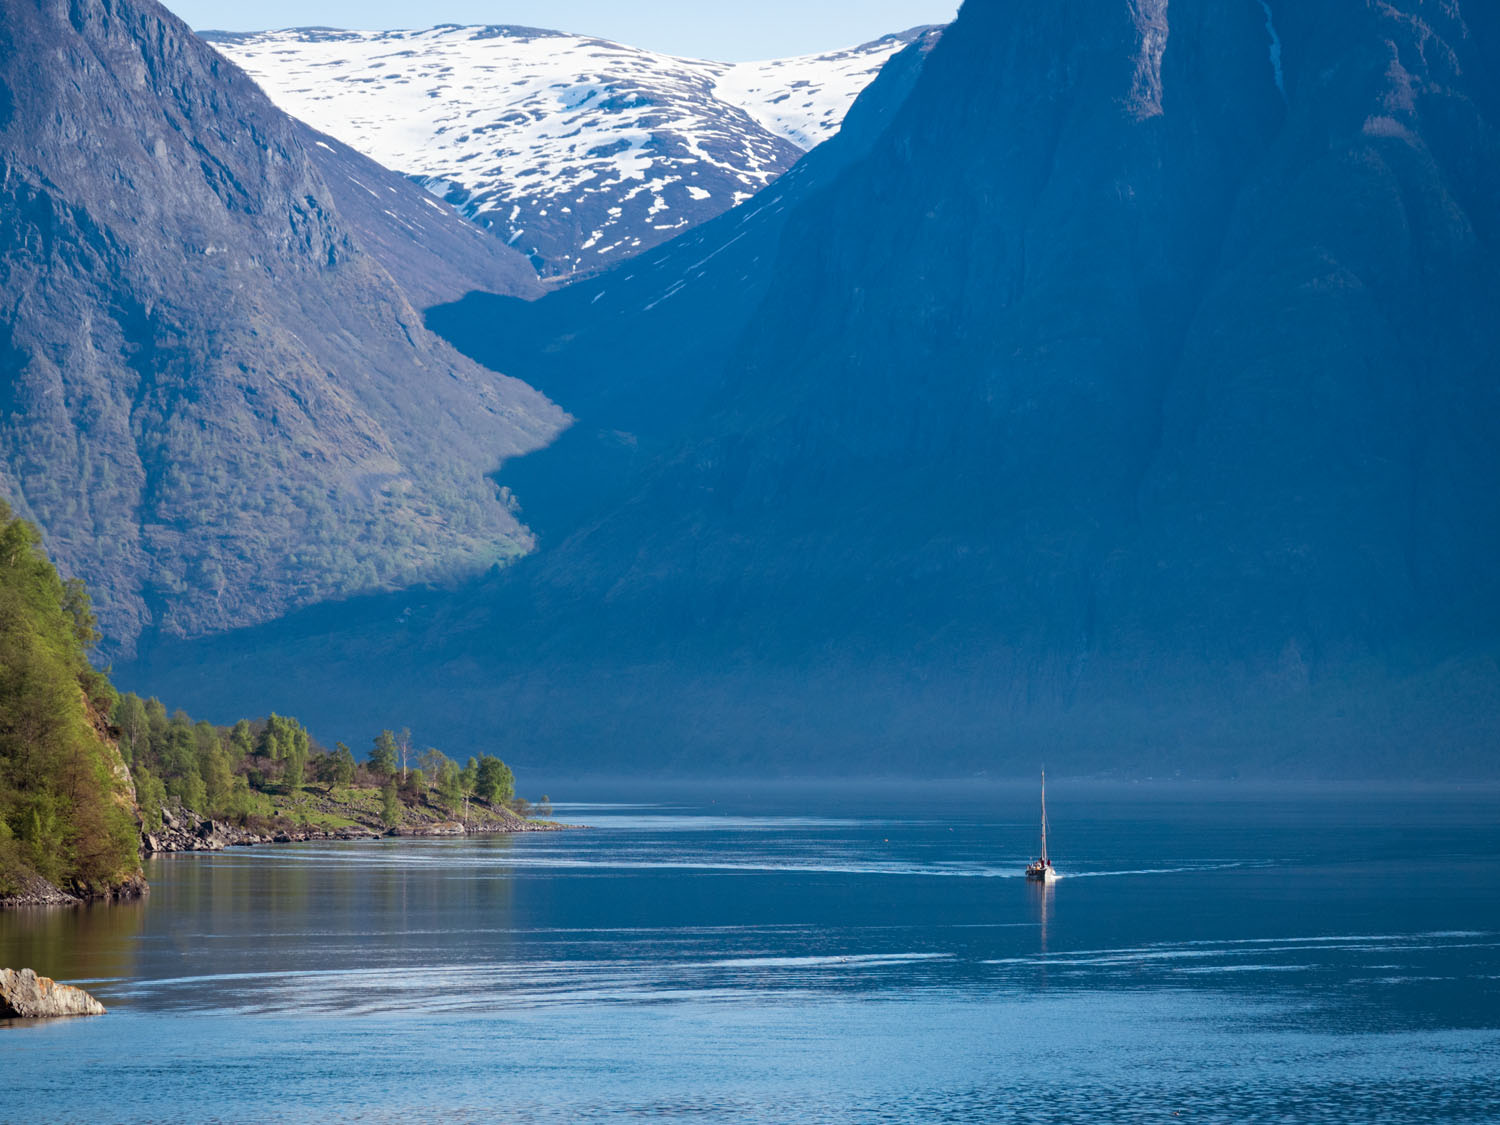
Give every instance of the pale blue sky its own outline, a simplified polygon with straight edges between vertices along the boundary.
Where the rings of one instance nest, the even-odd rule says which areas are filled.
[[[919,24],[948,22],[955,15],[959,0],[726,0],[362,0],[259,0],[250,4],[228,0],[165,0],[166,6],[196,29],[255,30],[316,25],[365,29],[425,27],[440,23],[524,25],[590,34],[649,49],[688,56],[736,61],[807,53],[856,44]]]

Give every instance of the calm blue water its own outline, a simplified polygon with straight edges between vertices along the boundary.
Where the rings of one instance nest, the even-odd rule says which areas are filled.
[[[0,965],[24,966],[90,987],[112,1010],[105,1018],[0,1028],[0,1119],[7,1121],[581,1121],[658,1118],[710,1121],[1500,1122],[1500,798],[1495,792],[1398,797],[1054,786],[1051,792],[1056,859],[1066,878],[1045,891],[1017,877],[1034,845],[1034,793],[1017,789],[870,791],[712,789],[671,799],[558,806],[590,831],[464,841],[392,841],[294,846],[152,860],[153,896],[142,905],[0,915]]]

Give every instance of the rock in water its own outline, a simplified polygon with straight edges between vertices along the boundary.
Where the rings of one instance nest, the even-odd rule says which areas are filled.
[[[16,970],[4,969],[0,971],[0,1018],[48,1018],[105,1014],[105,1007],[85,991],[38,975],[31,969]]]

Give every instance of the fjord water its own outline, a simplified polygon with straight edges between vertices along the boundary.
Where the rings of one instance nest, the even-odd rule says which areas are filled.
[[[323,843],[152,859],[150,900],[120,907],[0,914],[0,961],[86,985],[112,1009],[102,1018],[0,1028],[0,1117],[7,1121],[334,1120],[580,1121],[649,1118],[751,1121],[1500,1121],[1500,793],[1414,794],[1054,785],[1050,790],[1054,854],[1065,878],[1045,889],[1018,877],[1035,844],[1035,793],[1023,788],[860,790],[710,786],[642,801],[607,798],[557,809],[588,831],[460,840]]]

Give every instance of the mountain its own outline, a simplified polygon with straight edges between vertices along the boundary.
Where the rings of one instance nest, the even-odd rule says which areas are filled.
[[[333,138],[299,122],[293,124],[301,146],[328,190],[339,216],[360,246],[387,270],[414,306],[420,309],[457,300],[470,293],[507,294],[526,301],[539,297],[544,290],[530,263],[520,253],[498,244],[493,237],[403,177]]]
[[[113,654],[128,654],[143,631],[189,636],[262,621],[320,599],[458,576],[525,553],[533,540],[488,476],[503,460],[547,443],[565,422],[564,413],[529,386],[478,367],[425,330],[413,301],[442,299],[488,283],[525,295],[537,285],[525,263],[401,178],[309,132],[273,106],[247,77],[151,0],[84,0],[67,8],[36,0],[0,0],[0,472],[0,488],[41,527],[64,572],[88,577]],[[411,272],[409,291],[392,277]]]
[[[312,28],[252,33],[202,32],[203,37],[252,75],[284,110],[388,166],[409,174],[528,256],[547,277],[590,272],[665,241],[757,193],[794,165],[803,153],[835,134],[851,102],[887,60],[926,29],[916,29],[835,53],[739,64],[677,58],[594,38],[522,27],[446,25],[426,30],[370,32]]]
[[[1057,770],[1273,776],[1494,777],[1500,729],[1500,470],[1497,303],[1500,292],[1500,15],[1477,2],[1349,4],[1336,0],[1072,0],[1035,4],[969,2],[866,146],[698,231],[691,259],[667,247],[535,306],[471,299],[431,321],[494,362],[555,367],[557,399],[577,415],[574,467],[591,500],[547,524],[535,557],[459,591],[324,608],[263,629],[157,655],[183,698],[213,700],[292,653],[312,653],[325,679],[297,708],[333,729],[392,695],[425,712],[448,744],[504,736],[510,759],[561,772],[620,763],[730,772],[1029,772],[1042,757]],[[631,315],[648,318],[640,332],[611,333]]]

